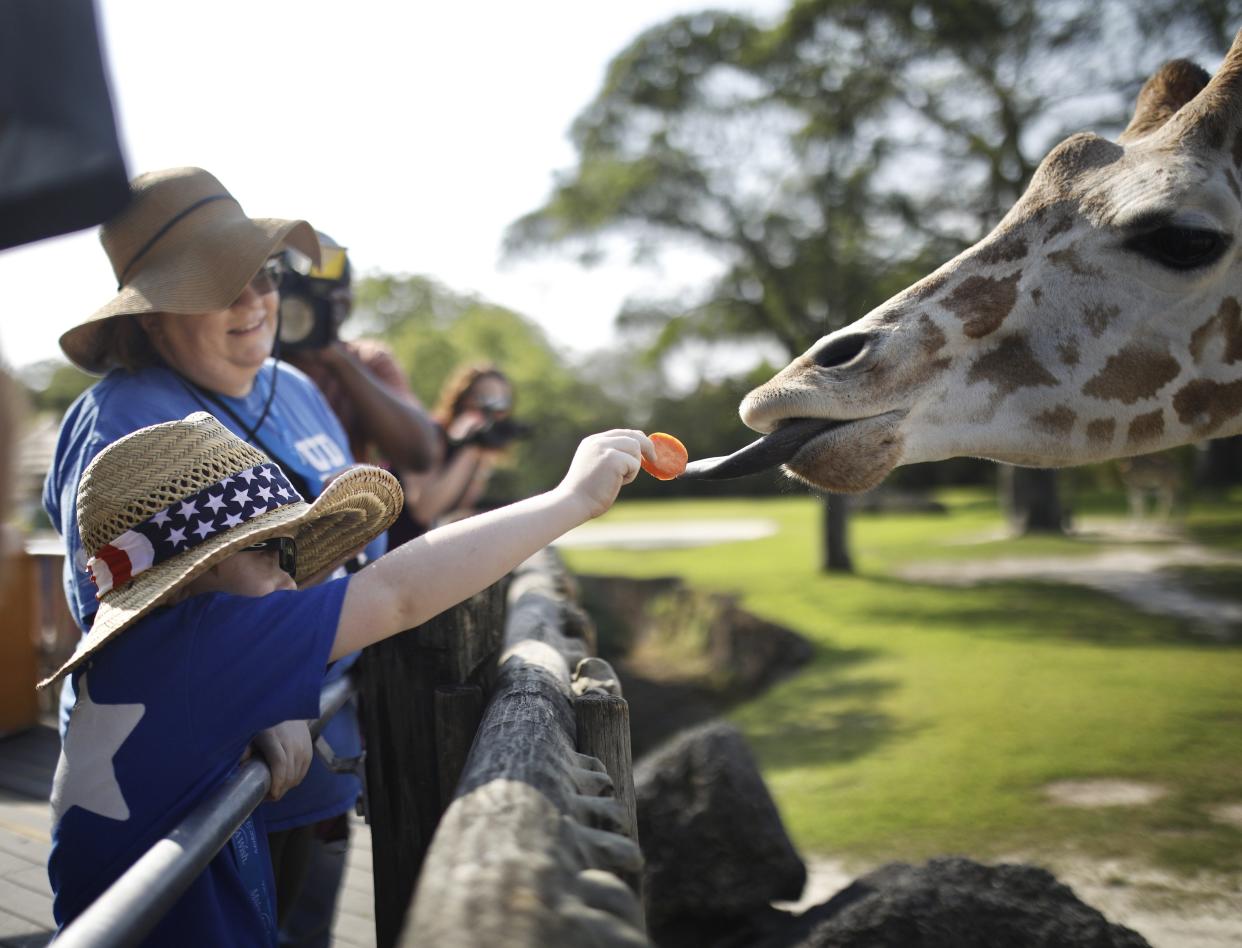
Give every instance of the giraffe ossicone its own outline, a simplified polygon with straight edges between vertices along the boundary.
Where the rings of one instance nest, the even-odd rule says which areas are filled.
[[[971,455],[1027,466],[1068,466],[1130,456],[1242,431],[1242,30],[1215,76],[1182,59],[1165,64],[1142,88],[1132,120],[1115,143],[1085,132],[1063,141],[1041,163],[1024,195],[989,235],[924,279],[847,327],[822,339],[742,401],[742,420],[759,432],[773,432],[797,418],[834,422],[818,428],[784,464],[793,475],[826,490],[868,490],[898,465]]]

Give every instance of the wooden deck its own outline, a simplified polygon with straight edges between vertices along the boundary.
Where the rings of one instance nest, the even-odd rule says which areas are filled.
[[[54,928],[46,866],[50,842],[50,811],[46,803],[60,746],[54,728],[41,725],[0,740],[0,948],[27,948],[46,944]],[[334,944],[351,948],[371,948],[375,945],[370,830],[363,821],[355,819],[343,888],[333,931]]]

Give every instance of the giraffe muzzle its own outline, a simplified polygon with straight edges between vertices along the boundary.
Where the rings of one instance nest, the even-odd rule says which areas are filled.
[[[730,455],[697,460],[690,463],[678,479],[716,480],[736,478],[760,472],[781,465],[793,458],[810,440],[831,429],[849,423],[848,421],[803,418],[787,421],[774,431],[756,440]]]

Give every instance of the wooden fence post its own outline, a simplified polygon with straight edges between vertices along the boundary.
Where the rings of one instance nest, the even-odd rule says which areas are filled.
[[[427,855],[401,945],[434,945],[438,948],[542,948],[546,945],[590,945],[606,948],[650,948],[636,891],[620,880],[641,877],[642,858],[635,841],[632,776],[622,779],[628,786],[629,808],[619,799],[605,762],[580,750],[570,669],[591,668],[590,676],[578,675],[589,687],[615,677],[599,659],[584,660],[594,650],[593,629],[572,599],[573,585],[553,551],[546,549],[513,572],[505,624],[505,642],[497,676],[455,794]],[[628,705],[605,692],[602,701],[583,704],[592,742],[620,773],[629,771]]]
[[[575,696],[574,708],[577,725],[577,752],[599,759],[612,779],[615,797],[621,805],[625,815],[625,833],[636,843],[640,843],[638,838],[636,797],[633,776],[628,702],[620,695],[591,691]],[[642,873],[622,873],[621,878],[642,898]]]
[[[389,948],[396,944],[423,860],[446,802],[442,797],[440,760],[463,762],[468,746],[460,702],[448,696],[456,686],[478,686],[491,667],[503,635],[504,591],[500,583],[420,626],[365,649],[357,667],[361,722],[366,741],[366,787],[368,818],[371,825],[377,948]]]

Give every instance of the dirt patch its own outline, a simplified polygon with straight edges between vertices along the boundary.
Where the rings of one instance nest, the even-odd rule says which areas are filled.
[[[1209,814],[1215,821],[1242,829],[1242,802],[1237,802],[1217,805],[1209,809]]]
[[[1114,550],[1096,555],[1072,557],[1002,557],[979,561],[913,563],[896,573],[899,578],[909,581],[951,586],[971,586],[986,582],[1032,580],[1081,586],[1109,594],[1135,608],[1156,615],[1169,616],[1187,621],[1195,634],[1214,641],[1233,642],[1242,638],[1242,603],[1208,595],[1187,584],[1174,570],[1189,567],[1237,567],[1242,564],[1242,555],[1214,551],[1192,544],[1180,544],[1165,548]]]
[[[1157,785],[1119,779],[1060,780],[1045,787],[1045,793],[1052,802],[1059,805],[1086,808],[1147,805],[1167,795],[1167,788]]]

